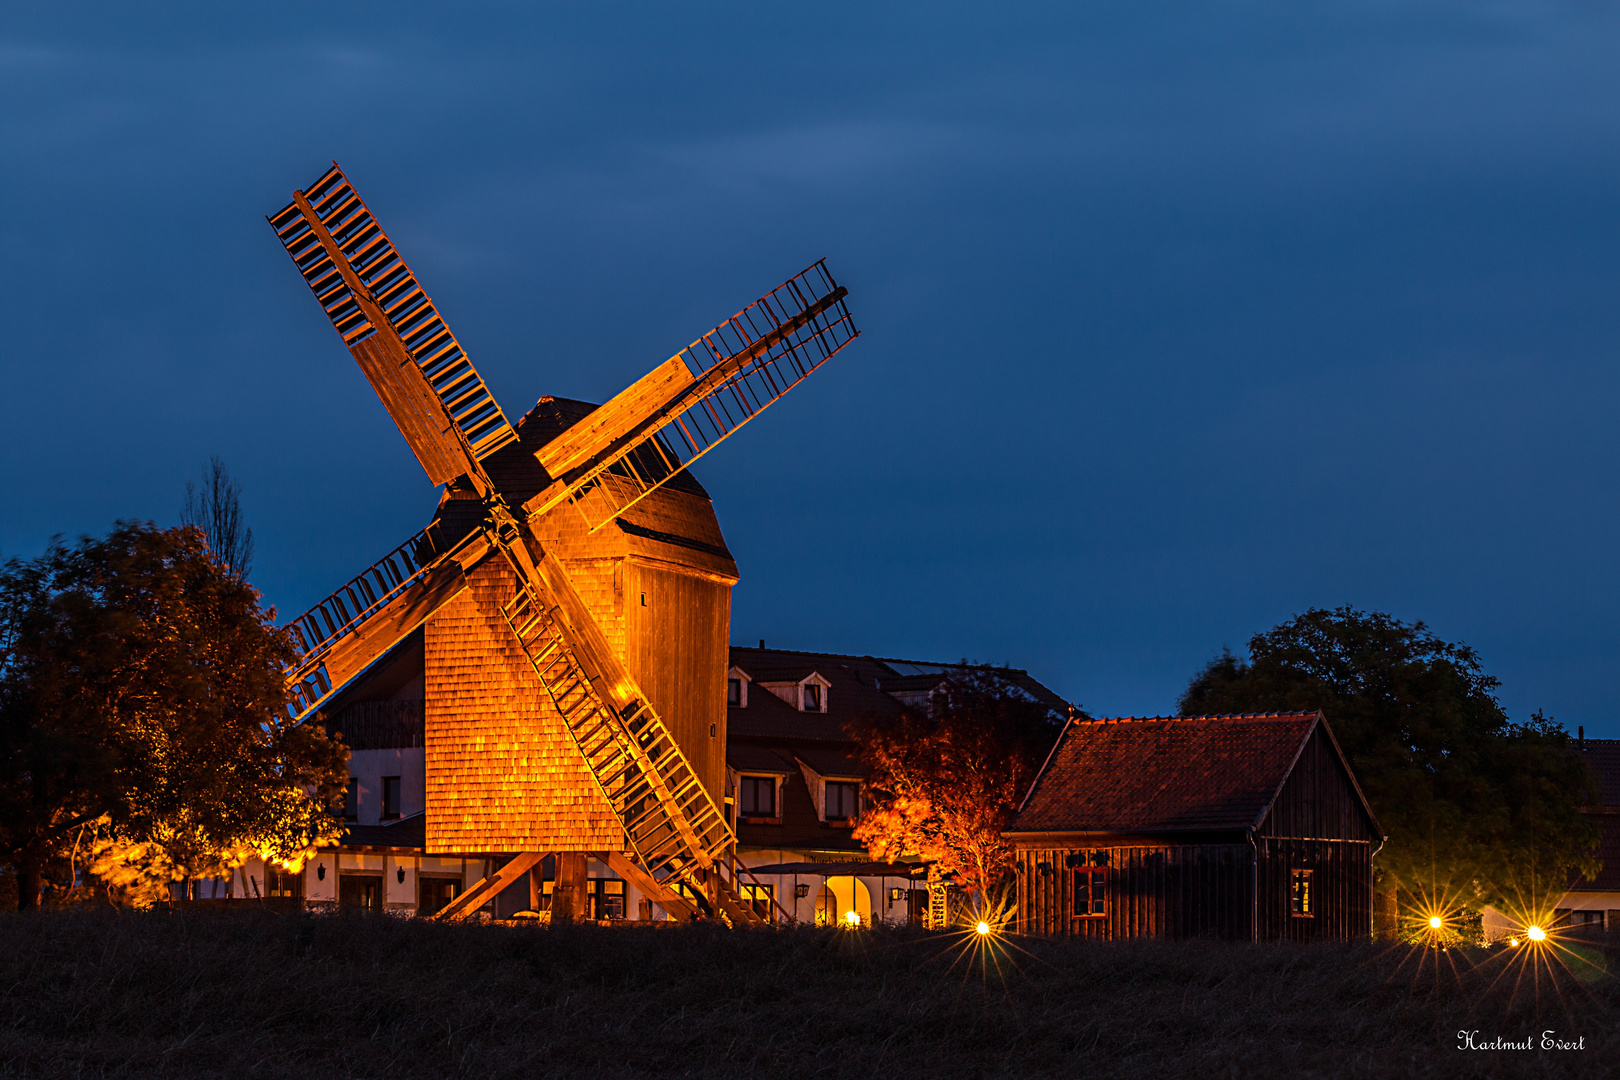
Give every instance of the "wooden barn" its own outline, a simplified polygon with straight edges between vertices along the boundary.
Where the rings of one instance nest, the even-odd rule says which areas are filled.
[[[1371,934],[1373,906],[1373,859],[1384,837],[1322,713],[1069,721],[1006,834],[1016,847],[1017,917],[1023,932],[1113,938],[1210,936],[1239,941],[1349,939]]]

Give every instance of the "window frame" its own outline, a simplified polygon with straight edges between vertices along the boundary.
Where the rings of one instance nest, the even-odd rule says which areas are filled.
[[[801,702],[801,712],[819,713],[825,712],[825,689],[820,683],[813,680],[807,680],[800,684]]]
[[[1316,914],[1313,891],[1314,868],[1304,868],[1296,867],[1290,869],[1289,890],[1290,918],[1314,918]]]
[[[829,823],[838,822],[849,822],[859,815],[861,798],[860,789],[862,784],[858,781],[828,779],[823,784],[823,819]],[[846,815],[835,815],[832,811],[832,804],[830,796],[835,788],[852,790],[852,812]]]
[[[1070,873],[1069,893],[1072,919],[1106,919],[1109,915],[1111,895],[1111,859],[1106,851],[1099,849],[1088,849],[1070,854],[1064,861]],[[1085,884],[1085,911],[1079,910],[1081,904],[1080,893],[1082,879]]]
[[[751,907],[757,916],[768,923],[775,922],[774,908],[775,902],[775,885],[768,883],[740,883],[739,888],[739,899],[743,905]]]
[[[740,678],[728,677],[727,682],[727,706],[739,708],[744,707],[743,698],[743,682]]]
[[[359,777],[350,776],[343,794],[342,820],[346,822],[358,822]]]
[[[295,873],[273,865],[267,862],[264,866],[264,886],[263,895],[266,899],[299,900],[304,899],[304,879],[302,871]]]
[[[381,777],[381,794],[382,808],[379,820],[384,821],[398,820],[401,816],[402,777],[397,775]]]
[[[432,915],[452,903],[465,889],[465,883],[462,878],[442,873],[418,872],[418,915]],[[427,911],[424,901],[429,888],[435,891],[448,890],[449,894],[442,903]]]
[[[741,773],[738,779],[737,804],[737,812],[739,819],[756,823],[765,822],[781,823],[780,794],[780,777],[772,774],[753,774]],[[770,785],[771,809],[769,813],[748,810],[745,792],[750,790],[751,783],[756,794],[761,785]]]

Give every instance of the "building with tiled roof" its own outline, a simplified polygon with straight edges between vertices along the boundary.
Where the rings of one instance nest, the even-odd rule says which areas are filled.
[[[1006,833],[1016,849],[1019,924],[1027,932],[1119,938],[1214,936],[1239,940],[1353,938],[1371,933],[1372,859],[1384,838],[1322,713],[1313,712],[1184,718],[1071,719]]]
[[[768,649],[732,646],[728,685],[727,751],[728,797],[738,839],[738,857],[795,919],[822,922],[849,917],[897,922],[919,918],[925,902],[922,866],[873,863],[852,835],[852,819],[859,810],[859,788],[868,773],[858,756],[850,728],[867,721],[893,718],[908,708],[926,708],[931,695],[969,665]],[[1070,706],[1023,670],[993,669],[1007,682],[1064,718]]]

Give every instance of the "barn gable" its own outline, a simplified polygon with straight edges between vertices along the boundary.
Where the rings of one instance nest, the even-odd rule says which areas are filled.
[[[1271,803],[1257,825],[1258,834],[1273,837],[1348,839],[1378,843],[1383,835],[1335,739],[1324,721],[1314,725]]]

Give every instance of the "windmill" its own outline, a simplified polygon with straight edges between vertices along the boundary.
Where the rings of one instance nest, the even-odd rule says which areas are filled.
[[[501,688],[507,699],[545,703],[545,716],[518,723],[561,723],[576,777],[586,773],[593,795],[551,792],[546,798],[606,808],[610,845],[601,826],[586,840],[615,870],[677,918],[700,910],[750,922],[758,916],[738,899],[732,831],[717,801],[713,747],[699,745],[704,716],[677,716],[673,731],[625,662],[632,649],[676,648],[684,633],[668,621],[640,634],[605,625],[578,589],[559,548],[583,565],[618,532],[663,536],[629,517],[676,498],[684,469],[797,384],[857,335],[840,287],[820,261],[774,289],[582,417],[563,417],[544,440],[521,440],[432,302],[337,164],[268,220],[434,485],[445,485],[439,516],[429,525],[292,623],[300,656],[288,673],[295,719],[305,720],[414,630],[458,617],[499,633],[482,639],[494,651],[520,652],[527,688]],[[546,777],[521,771],[528,751],[478,732],[437,738],[431,702],[428,714],[428,823],[467,850],[513,852],[513,830],[497,822],[506,793],[494,792],[474,807],[454,789],[477,769],[498,766],[532,788]],[[537,867],[546,845],[521,852],[438,914],[442,918],[463,917]],[[729,621],[729,582],[722,602],[703,609],[708,625]],[[546,841],[553,853],[568,845],[553,836]],[[694,550],[713,545],[673,538]],[[723,695],[724,660],[715,675]],[[436,787],[436,760],[447,779]]]

